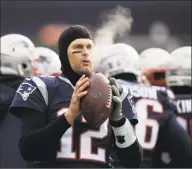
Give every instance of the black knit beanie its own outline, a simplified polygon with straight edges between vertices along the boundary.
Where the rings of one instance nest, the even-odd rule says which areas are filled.
[[[61,63],[62,67],[61,69],[63,74],[70,80],[73,85],[75,85],[77,81],[78,81],[81,76],[82,75],[75,72],[74,72],[70,64],[67,53],[68,46],[69,46],[71,42],[77,39],[84,38],[93,40],[88,30],[83,26],[77,25],[73,25],[75,26],[71,26],[63,31],[59,38],[58,43],[58,48],[59,56]]]

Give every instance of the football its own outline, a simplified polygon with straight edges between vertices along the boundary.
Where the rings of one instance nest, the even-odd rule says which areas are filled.
[[[90,126],[96,128],[100,127],[107,119],[110,115],[112,111],[113,106],[112,101],[112,93],[111,86],[109,81],[104,75],[100,73],[95,73],[97,74],[92,75],[89,80],[89,86],[87,90],[88,91],[87,95],[82,98],[80,104],[80,106],[81,112],[84,118],[89,125]]]

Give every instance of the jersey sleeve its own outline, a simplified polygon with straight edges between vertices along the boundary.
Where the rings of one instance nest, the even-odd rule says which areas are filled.
[[[165,139],[167,147],[169,151],[172,158],[173,164],[174,166],[172,167],[184,167],[191,168],[192,160],[192,154],[191,149],[192,151],[191,145],[191,141],[187,133],[186,132],[180,125],[177,121],[175,115],[172,115],[169,120],[168,122],[166,131],[167,131]]]
[[[138,122],[137,113],[135,107],[135,102],[133,97],[130,92],[128,88],[124,88],[123,86],[123,92],[121,96],[122,101],[123,99],[122,104],[122,110],[125,117],[130,121],[132,125],[136,125]]]
[[[10,112],[14,114],[15,110],[18,108],[26,107],[29,108],[34,109],[40,112],[45,112],[47,107],[48,94],[47,89],[45,84],[41,79],[37,77],[32,77],[34,78],[26,78],[21,84],[17,90],[11,105],[10,108]],[[15,115],[17,115],[16,113]]]
[[[167,109],[169,113],[170,111],[171,113],[169,114],[176,113],[177,112],[177,108],[172,99],[170,99],[172,98],[167,96],[169,95],[165,92],[160,92],[156,93],[158,94],[158,99],[162,104],[165,110],[165,113]]]

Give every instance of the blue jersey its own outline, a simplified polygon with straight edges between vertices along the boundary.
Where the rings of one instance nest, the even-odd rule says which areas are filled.
[[[8,110],[11,104],[15,94],[16,90],[17,89],[13,89],[13,88],[2,83],[0,85],[0,122],[2,122],[5,117],[8,113]]]
[[[171,99],[173,97],[171,91],[169,91],[164,87],[145,85],[137,83],[134,83],[122,80],[118,80],[118,84],[123,87],[123,92],[129,89],[134,98],[136,105],[136,110],[138,114],[139,123],[135,127],[136,135],[144,150],[144,159],[143,166],[150,167],[159,167],[157,162],[161,157],[162,152],[165,148],[165,145],[170,148],[172,143],[170,141],[168,135],[170,135],[169,132],[171,132],[169,128],[174,124],[171,119],[176,120],[175,117],[176,108]],[[177,131],[172,131],[175,132]]]
[[[105,165],[109,163],[109,157],[111,150],[112,146],[114,143],[114,138],[112,134],[112,130],[109,124],[109,118],[97,129],[91,129],[82,115],[81,115],[75,119],[73,127],[71,127],[66,131],[58,142],[59,148],[57,152],[55,157],[56,163],[62,167],[71,163],[77,166],[81,162],[86,162],[91,161],[95,163],[105,164]],[[48,124],[51,123],[68,110],[70,103],[74,87],[68,79],[62,75],[57,77],[38,77],[26,78],[24,82],[20,86],[17,91],[15,97],[11,106],[11,109],[15,109],[21,107],[25,107],[37,110],[39,112],[45,114]],[[137,118],[132,106],[131,101],[127,98],[128,94],[123,98],[123,104],[127,109],[122,108],[128,118],[133,124],[137,124]],[[14,115],[20,116],[20,114],[16,114]]]
[[[183,94],[185,95],[175,95],[175,96],[172,100],[174,104],[176,107],[177,111],[175,111],[176,118],[181,127],[186,131],[189,136],[191,140],[192,138],[192,109],[191,104],[192,102],[191,95],[187,95]],[[173,160],[173,159],[170,154],[167,150],[167,145],[161,156],[160,167],[161,168],[172,168],[176,167],[176,160]],[[185,146],[180,144],[182,148],[183,146]],[[178,142],[179,142],[179,140],[175,140]],[[180,154],[183,156],[183,153]],[[182,135],[181,137],[183,137]]]
[[[189,135],[192,140],[192,96],[190,95],[175,95],[174,101],[174,105],[175,104],[177,108],[177,112],[176,113],[177,119],[179,123],[185,130]]]
[[[20,78],[15,76],[0,76],[0,128],[0,157],[0,167],[3,168],[26,168],[26,163],[22,158],[19,151],[18,144],[21,135],[22,129],[22,121],[8,112],[10,106],[12,102],[17,89],[23,80],[23,79]]]

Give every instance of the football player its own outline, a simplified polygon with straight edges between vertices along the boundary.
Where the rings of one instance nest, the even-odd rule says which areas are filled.
[[[141,71],[142,71],[141,80],[142,83],[154,85],[161,86],[166,86],[165,73],[170,58],[170,54],[166,51],[164,49],[158,48],[150,48],[145,50],[140,53]]]
[[[174,101],[177,107],[177,118],[179,122],[182,126],[188,133],[191,138],[192,138],[192,111],[191,107],[192,99],[191,101],[192,93],[192,85],[191,78],[192,80],[191,73],[191,49],[190,45],[185,47],[181,47],[175,50],[171,53],[171,58],[169,66],[166,72],[166,74],[167,86],[172,90],[175,95],[175,97]]]
[[[35,49],[35,47],[32,41],[27,37],[23,35],[19,34],[8,34],[1,37],[1,51],[3,48],[3,51],[14,51],[21,48],[18,47],[24,48],[23,49],[27,50],[29,56],[32,63],[32,69],[33,67],[32,74],[34,75],[39,74],[38,70],[39,64],[39,58],[34,49]]]
[[[33,43],[30,39],[25,36],[18,34],[7,34],[9,35],[2,36],[1,39],[1,62],[0,69],[1,87],[1,91],[5,91],[5,93],[10,91],[10,94],[5,94],[1,93],[2,95],[1,99],[4,96],[8,97],[4,100],[3,98],[2,101],[7,99],[8,103],[2,103],[4,102],[0,102],[5,106],[1,106],[2,110],[6,110],[4,111],[0,111],[5,113],[1,113],[1,121],[6,113],[9,107],[13,98],[15,91],[11,92],[13,91],[7,89],[11,87],[15,90],[17,89],[24,78],[25,77],[31,76],[33,72],[32,59],[33,55],[32,55],[34,47]]]
[[[164,93],[166,92],[166,88],[164,87],[139,84],[137,81],[140,80],[140,59],[138,54],[134,48],[128,45],[124,44],[113,44],[106,54],[107,57],[102,59],[99,63],[99,67],[107,77],[112,77],[116,78],[119,85],[123,90],[123,93],[129,90],[134,97],[136,103],[135,108],[138,115],[139,123],[135,127],[136,135],[144,150],[144,158],[143,163],[140,167],[159,167],[158,162],[164,145],[167,145],[168,150],[171,154],[172,158],[175,154],[175,158],[179,161],[174,167],[191,167],[191,144],[190,140],[187,135],[187,134],[177,122],[175,114],[175,106],[171,105],[170,106],[170,102]],[[100,72],[100,70],[97,70],[97,64],[94,69]]]
[[[62,66],[62,76],[40,77],[26,78],[17,91],[10,109],[12,113],[20,117],[24,123],[24,133],[19,142],[20,151],[24,159],[28,161],[33,161],[39,167],[60,167],[64,168],[68,167],[81,168],[110,167],[109,162],[109,157],[113,143],[115,143],[117,155],[124,167],[138,167],[142,160],[142,150],[133,130],[132,123],[134,126],[137,122],[136,116],[129,101],[126,96],[121,96],[116,86],[115,81],[111,80],[113,95],[113,100],[114,108],[109,119],[96,129],[90,128],[83,117],[80,112],[80,98],[87,94],[86,88],[89,86],[89,77],[92,71],[92,57],[91,57],[93,42],[90,34],[86,28],[82,26],[75,25],[68,28],[61,34],[58,43],[59,56]],[[122,113],[122,98],[126,104],[128,121]]]
[[[40,75],[51,76],[56,76],[61,74],[61,65],[58,54],[52,50],[48,48],[44,47],[36,47],[36,53],[38,54],[40,61],[38,71]]]
[[[173,101],[177,108],[176,114],[177,118],[177,120],[179,123],[185,130],[189,135],[192,140],[192,110],[191,106],[192,100],[192,96],[191,67],[191,47],[189,46],[184,46],[186,47],[181,47],[174,50],[171,54],[169,65],[169,66],[166,72],[166,78],[167,86],[172,90],[175,95],[175,97]],[[169,164],[167,163],[162,159],[163,165],[168,167],[172,167],[176,163],[174,159],[171,158],[171,162]],[[171,155],[167,153],[169,152],[163,152],[163,157],[164,155],[166,160]]]
[[[33,70],[31,55],[31,50],[34,46],[31,40],[25,36],[18,34],[9,34],[1,37],[1,51],[0,55],[1,59],[0,70],[0,135],[1,133],[0,142],[0,152],[1,150],[0,161],[1,161],[0,166],[3,168],[17,168],[26,167],[25,162],[22,158],[19,151],[17,143],[19,139],[21,131],[21,121],[12,115],[8,114],[8,110],[11,104],[17,89],[26,76],[27,77],[32,76]]]

